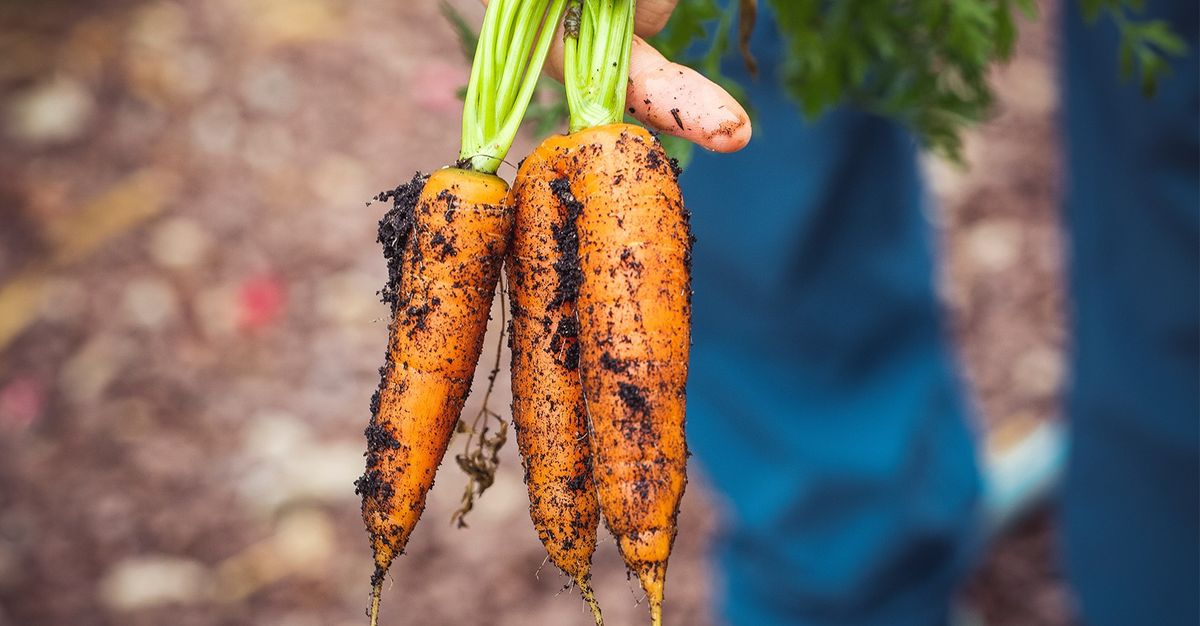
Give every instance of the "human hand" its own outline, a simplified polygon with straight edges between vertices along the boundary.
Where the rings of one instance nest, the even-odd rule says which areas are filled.
[[[664,28],[678,0],[638,0],[636,5],[635,34],[631,55],[626,108],[630,115],[655,130],[683,138],[704,148],[718,152],[733,152],[741,149],[749,142],[752,132],[751,123],[745,110],[728,92],[691,68],[671,62],[642,38],[655,35]],[[561,81],[563,50],[561,32],[556,36],[546,64],[546,72]]]

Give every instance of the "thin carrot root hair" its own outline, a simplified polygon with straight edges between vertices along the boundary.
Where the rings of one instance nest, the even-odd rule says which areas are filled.
[[[499,413],[490,407],[490,401],[500,369],[507,326],[507,307],[505,301],[505,279],[501,273],[497,292],[501,317],[493,364],[488,376],[488,383],[479,412],[475,415],[470,425],[460,418],[455,432],[467,434],[463,452],[455,456],[456,464],[468,477],[459,509],[452,514],[451,521],[460,528],[468,527],[464,518],[473,509],[475,502],[494,482],[499,463],[499,452],[507,441],[508,424]],[[489,424],[493,419],[496,423],[496,430],[489,436]]]

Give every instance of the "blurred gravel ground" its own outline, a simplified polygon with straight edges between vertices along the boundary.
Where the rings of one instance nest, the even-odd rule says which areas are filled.
[[[2,0],[0,4],[0,422],[0,626],[46,624],[274,624],[286,626],[361,624],[371,565],[351,483],[361,470],[362,430],[385,344],[387,311],[374,295],[386,276],[373,231],[383,208],[363,201],[416,171],[436,168],[456,155],[460,108],[454,94],[468,71],[435,3],[374,0],[111,0],[91,2]],[[970,140],[973,169],[963,173],[932,163],[946,260],[942,282],[970,379],[986,424],[1021,424],[1054,417],[1062,376],[1059,236],[1055,216],[1052,49],[1043,29],[1030,28],[1013,65],[996,76],[1004,95],[997,119]],[[518,459],[510,442],[497,481],[460,532],[447,523],[465,480],[453,467],[442,475],[407,555],[393,570],[383,609],[387,624],[587,624],[588,614],[545,558],[527,517]],[[1050,554],[1050,521],[1042,520],[1001,545],[968,594],[996,624],[1068,624],[1069,607]],[[705,549],[717,527],[718,514],[699,479],[688,492],[671,573],[668,624],[708,625],[712,584]],[[597,554],[596,587],[612,624],[639,624],[644,610],[607,537]],[[474,2],[454,2],[477,22]]]

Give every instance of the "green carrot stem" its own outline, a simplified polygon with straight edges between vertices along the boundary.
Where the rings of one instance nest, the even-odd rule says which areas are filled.
[[[568,32],[564,42],[564,82],[570,114],[570,131],[574,132],[592,127],[619,122],[623,120],[634,24],[635,0],[570,0],[578,6],[571,9],[581,12],[578,32]]]
[[[567,0],[492,0],[487,9],[476,50],[464,105],[462,143],[459,166],[486,173],[495,173],[511,146],[530,102],[565,4]]]

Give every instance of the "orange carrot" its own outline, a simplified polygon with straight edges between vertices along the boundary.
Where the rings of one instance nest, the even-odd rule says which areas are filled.
[[[591,609],[598,625],[604,623],[589,582],[591,560],[596,544],[599,513],[591,465],[592,461],[582,389],[578,370],[579,352],[575,300],[579,286],[578,245],[574,222],[579,209],[559,168],[566,140],[552,136],[521,163],[510,197],[515,213],[514,235],[506,262],[512,317],[510,342],[512,354],[513,419],[524,464],[531,518],[551,561],[574,580]]]
[[[565,159],[571,194],[582,203],[576,222],[581,282],[576,308],[580,331],[580,373],[590,424],[594,474],[601,511],[628,568],[638,577],[648,597],[652,626],[661,625],[667,560],[677,531],[677,515],[686,484],[685,396],[690,340],[690,232],[674,166],[657,140],[641,127],[623,124],[633,42],[635,2],[576,2],[568,11],[581,7],[578,29],[567,30],[563,48],[564,87],[570,113],[570,131]]]
[[[431,174],[425,182],[418,178],[388,194],[396,204],[380,224],[380,239],[389,258],[389,287],[383,292],[393,311],[386,365],[381,371],[381,384],[372,402],[372,420],[366,431],[368,442],[367,471],[355,484],[363,499],[363,514],[371,539],[376,567],[373,584],[377,590],[394,557],[402,552],[419,517],[465,401],[479,354],[513,216],[505,203],[508,186],[497,176],[449,167]]]
[[[380,197],[393,199],[394,207],[380,224],[380,238],[389,262],[389,282],[382,295],[392,306],[388,353],[366,433],[368,444],[366,471],[356,484],[375,559],[369,615],[372,626],[377,623],[383,578],[395,557],[402,553],[424,508],[426,497],[459,419],[479,355],[512,224],[511,208],[506,204],[508,185],[494,174],[511,145],[532,96],[566,0],[494,0],[486,11],[464,100],[462,143],[457,167],[439,170],[424,180],[418,178]],[[469,488],[464,510],[468,510],[475,481]],[[487,439],[480,433],[480,446],[491,445]]]
[[[691,235],[674,168],[657,140],[641,127],[613,123],[574,133],[570,169],[571,192],[583,203],[577,222],[582,280],[577,303],[580,332],[580,369],[591,427],[595,474],[601,510],[628,567],[637,575],[648,596],[653,624],[660,624],[667,562],[677,529],[677,514],[686,483],[687,448],[684,433],[685,396],[690,340],[690,259]]]

